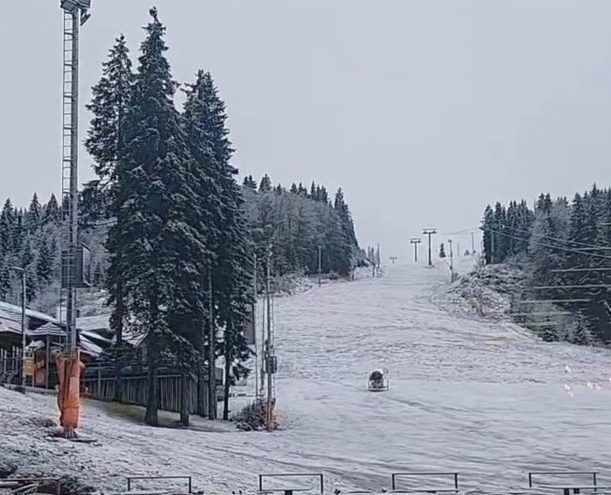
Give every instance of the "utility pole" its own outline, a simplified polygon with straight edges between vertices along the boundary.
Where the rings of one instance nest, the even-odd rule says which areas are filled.
[[[271,299],[270,276],[270,264],[268,261],[266,279],[266,294],[267,316],[266,353],[267,388],[266,401],[268,420],[268,425],[271,418],[270,416],[272,408],[272,398],[273,378],[270,367],[271,347]]]
[[[426,228],[424,229],[423,230],[423,234],[428,236],[428,266],[431,267],[433,266],[432,262],[431,245],[431,236],[437,233],[437,232],[435,228]]]
[[[265,422],[268,430],[274,429],[274,424],[273,411],[275,403],[274,390],[274,380],[273,376],[276,372],[276,358],[274,354],[272,326],[271,303],[271,264],[272,250],[270,246],[268,257],[266,284],[267,327],[267,333],[265,341],[265,353],[264,357],[265,365],[265,372],[267,376],[267,389],[265,409]]]
[[[474,232],[471,232],[471,240],[472,248],[471,252],[474,253],[475,253],[475,247]]]
[[[414,248],[414,261],[417,262],[418,260],[418,244],[422,243],[420,238],[412,238],[410,241]]]
[[[322,284],[322,247],[320,244],[318,247],[318,282],[319,288]]]
[[[256,329],[257,297],[258,293],[257,288],[257,257],[255,252],[253,258],[253,309],[252,313],[253,325],[253,333],[255,356],[255,399],[260,400],[259,381],[259,361],[259,356],[256,333]]]

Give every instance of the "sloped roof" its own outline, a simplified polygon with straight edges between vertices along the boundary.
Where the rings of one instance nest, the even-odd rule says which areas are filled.
[[[79,339],[79,348],[85,352],[93,357],[97,357],[103,352],[102,348],[81,335]]]
[[[77,329],[87,331],[102,330],[106,330],[110,328],[110,314],[104,314],[100,315],[81,317],[77,318]]]
[[[0,302],[0,317],[20,322],[21,318],[21,306],[19,306],[5,302]],[[46,322],[50,322],[59,325],[60,323],[57,319],[47,314],[36,311],[26,308],[26,317],[32,318]]]
[[[49,336],[66,337],[66,331],[63,327],[58,324],[49,322],[33,330],[27,330],[26,334],[32,337]]]

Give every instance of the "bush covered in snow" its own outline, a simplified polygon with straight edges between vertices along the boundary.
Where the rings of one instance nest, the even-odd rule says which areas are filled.
[[[244,431],[259,431],[265,429],[265,407],[262,401],[258,400],[251,403],[246,406],[231,419],[235,422],[237,428]]]

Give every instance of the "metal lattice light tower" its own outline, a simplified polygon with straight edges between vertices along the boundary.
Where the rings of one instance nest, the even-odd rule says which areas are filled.
[[[62,220],[62,299],[66,304],[66,323],[69,351],[75,351],[77,342],[76,331],[76,292],[78,237],[78,138],[79,54],[79,28],[89,17],[88,11],[92,0],[61,0],[60,5],[63,10],[63,47],[62,128]]]

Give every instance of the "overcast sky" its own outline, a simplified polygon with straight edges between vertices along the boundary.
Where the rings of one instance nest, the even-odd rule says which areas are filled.
[[[611,181],[611,1],[476,0],[471,1],[247,0],[93,0],[92,17],[83,29],[81,48],[81,139],[85,134],[89,117],[84,108],[115,36],[124,33],[135,56],[153,3],[158,6],[161,20],[167,25],[168,55],[176,80],[190,82],[199,68],[211,71],[228,108],[231,136],[237,150],[234,160],[242,174],[270,174],[275,184],[317,180],[332,189],[343,187],[352,211],[361,244],[380,242],[386,254],[406,255],[408,238],[430,225],[447,232],[477,227],[486,203],[521,198],[533,201],[541,190],[568,196],[595,183],[607,187]],[[61,57],[61,13],[58,0],[3,0],[0,21],[0,196],[25,205],[35,190],[44,199],[60,189]],[[92,177],[89,158],[84,150],[80,156],[82,182]]]

